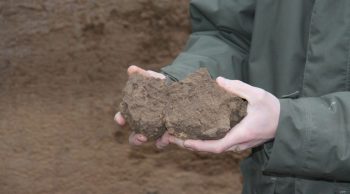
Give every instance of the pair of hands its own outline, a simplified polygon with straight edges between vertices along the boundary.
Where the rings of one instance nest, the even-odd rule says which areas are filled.
[[[166,132],[161,138],[156,141],[156,146],[160,149],[165,147],[171,143],[190,150],[195,151],[215,153],[221,153],[227,151],[233,151],[237,152],[258,146],[274,138],[278,124],[280,112],[280,104],[278,99],[273,95],[262,89],[254,87],[237,80],[230,80],[220,77],[219,76],[216,80],[219,86],[231,93],[241,97],[248,101],[247,116],[238,124],[229,131],[225,137],[219,140],[182,140],[175,137]],[[145,76],[165,79],[164,75],[151,71],[147,71],[135,66],[130,66],[128,69],[128,74],[138,73]],[[132,133],[129,138],[129,143],[132,145],[141,145],[147,141],[146,137],[140,134]],[[121,126],[125,125],[126,121],[118,111],[115,117],[115,121]]]

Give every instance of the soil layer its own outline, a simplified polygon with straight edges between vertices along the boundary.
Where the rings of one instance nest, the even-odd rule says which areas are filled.
[[[145,69],[156,71],[165,64],[169,64],[184,46],[190,30],[188,22],[188,0],[100,0],[96,1],[78,0],[61,0],[57,1],[37,0],[16,1],[10,0],[0,0],[0,169],[0,194],[103,194],[107,193],[120,194],[188,194],[193,193],[210,194],[223,193],[238,194],[241,190],[241,184],[238,164],[242,156],[231,153],[219,155],[211,155],[188,152],[171,146],[163,151],[156,149],[153,142],[141,147],[132,147],[127,143],[130,129],[118,127],[113,120],[114,114],[118,111],[122,96],[122,90],[127,80],[126,68],[131,64],[136,64]]]

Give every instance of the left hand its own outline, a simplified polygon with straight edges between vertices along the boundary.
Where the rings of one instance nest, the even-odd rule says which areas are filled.
[[[278,99],[270,93],[264,90],[247,84],[237,80],[230,80],[220,77],[219,77],[216,82],[223,88],[229,92],[245,99],[248,101],[247,116],[238,124],[229,131],[225,137],[219,140],[182,140],[174,137],[170,137],[169,141],[182,147],[195,151],[217,153],[221,153],[227,151],[241,151],[258,146],[274,138],[275,136],[278,124],[280,112],[280,104]]]

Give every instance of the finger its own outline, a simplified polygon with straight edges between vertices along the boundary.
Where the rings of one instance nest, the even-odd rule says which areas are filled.
[[[250,130],[246,130],[248,125],[248,115],[247,117],[242,120],[242,121],[229,131],[225,137],[219,140],[186,140],[184,143],[185,148],[191,149],[197,151],[206,152],[217,153],[221,153],[225,151],[234,145],[236,145],[248,141],[250,137],[248,133],[249,131]]]
[[[246,150],[252,147],[250,147],[250,144],[240,144],[238,145],[232,146],[232,147],[226,150],[226,151],[241,152]]]
[[[168,145],[170,144],[169,138],[171,137],[169,133],[167,132],[166,132],[162,135],[163,136],[156,141],[156,146],[158,149],[162,149]]]
[[[180,147],[183,148],[185,148],[184,144],[184,140],[177,138],[173,136],[170,136],[169,138],[169,142],[173,144],[175,144]]]
[[[229,142],[225,142],[221,140],[186,140],[184,143],[184,147],[188,149],[201,152],[220,153],[224,152],[229,146],[230,148]]]
[[[139,66],[131,65],[128,69],[127,71],[129,76],[132,74],[137,73],[145,76],[150,77],[149,73],[147,71],[143,69],[138,67]]]
[[[155,72],[150,70],[147,71],[150,76],[156,78],[161,79],[165,79],[166,77],[166,76],[160,73]]]
[[[124,118],[119,111],[115,116],[114,119],[118,124],[122,126],[125,125],[126,122]]]
[[[232,143],[230,144],[232,145],[236,145],[251,141],[254,137],[250,130],[251,124],[251,116],[248,114],[246,117],[230,130],[222,140],[223,141]]]
[[[243,151],[248,150],[248,149],[256,147],[264,143],[266,141],[262,140],[256,140],[258,141],[253,141],[240,144],[232,146],[232,147],[227,150],[228,151],[240,152]]]
[[[249,101],[256,96],[257,90],[257,88],[238,80],[229,80],[222,77],[218,77],[217,80],[218,85],[220,86],[226,90],[232,93]]]
[[[134,145],[140,145],[146,142],[147,142],[147,138],[143,135],[139,134],[135,134],[133,131],[132,133],[129,137],[129,144]]]

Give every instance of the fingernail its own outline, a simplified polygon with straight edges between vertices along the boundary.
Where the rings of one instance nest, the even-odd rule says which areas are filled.
[[[137,135],[137,138],[138,140],[143,142],[147,140],[146,139],[145,137],[141,135]]]
[[[222,77],[219,77],[218,76],[217,81],[220,85],[220,82],[222,84],[226,84],[228,80]]]
[[[123,125],[124,124],[120,119],[118,116],[115,120],[116,121],[118,125]]]

